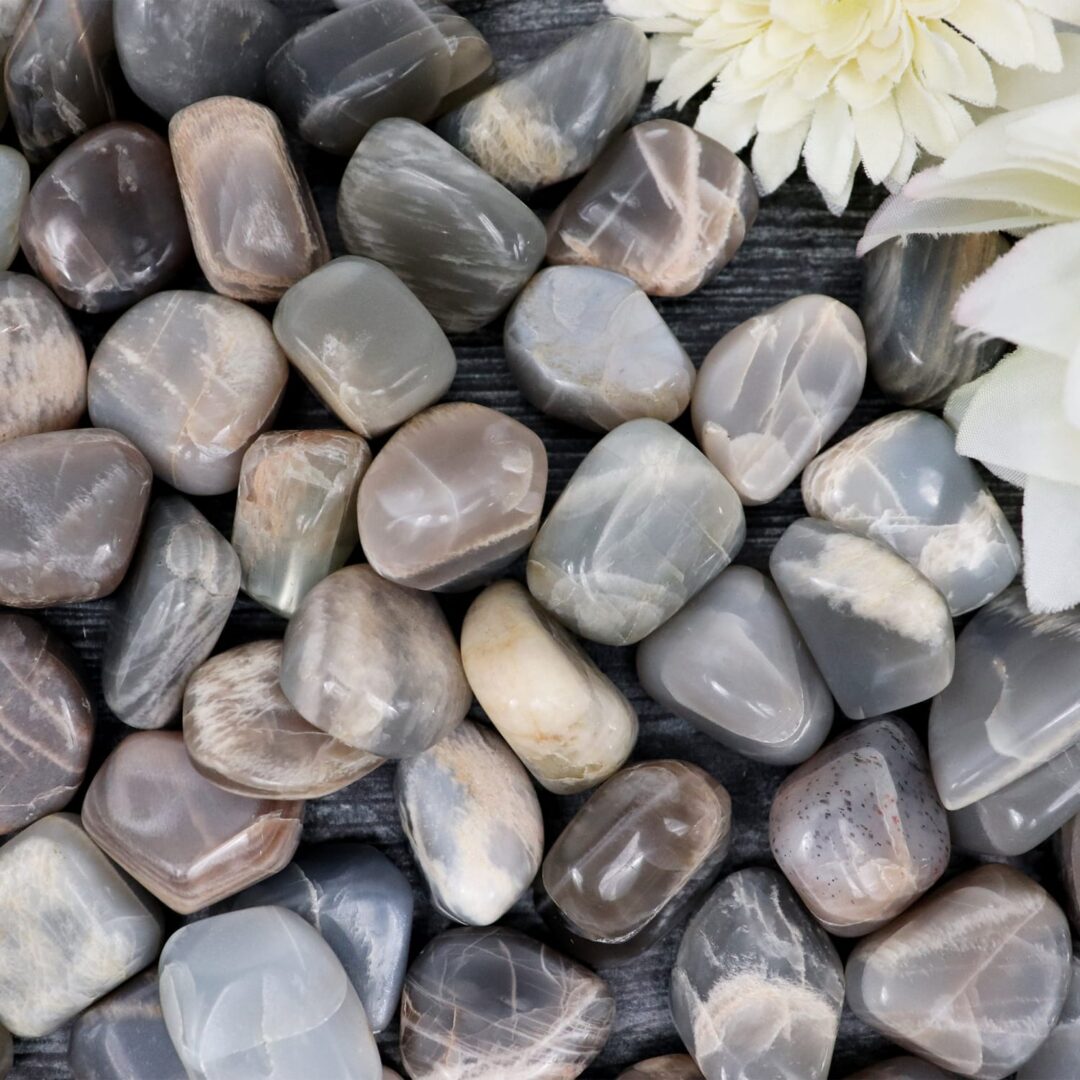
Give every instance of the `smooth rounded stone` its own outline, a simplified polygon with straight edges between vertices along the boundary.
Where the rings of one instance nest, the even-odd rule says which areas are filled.
[[[930,698],[948,685],[953,675],[955,642],[947,601],[932,584],[889,548],[816,519],[799,519],[785,530],[770,556],[770,571],[781,595],[841,710],[853,720],[877,716]]]
[[[847,1001],[858,1018],[893,1041],[937,1065],[980,1080],[1001,1080],[1030,1058],[1051,1031],[1061,1011],[1069,987],[1071,951],[1068,923],[1061,909],[1039,885],[1008,866],[985,865],[957,877],[884,928],[859,943],[847,962]]]
[[[844,998],[843,967],[826,933],[808,917],[783,877],[772,869],[750,868],[731,874],[716,887],[686,927],[672,971],[671,1006],[676,1029],[707,1080],[824,1080],[828,1073]]]
[[[701,1074],[690,1056],[676,1054],[652,1058],[642,1061],[620,1074],[617,1080],[702,1080]]]
[[[3,526],[0,530],[0,603],[16,607],[41,607],[96,599],[114,592],[122,580],[134,552],[150,493],[153,471],[133,444],[115,431],[81,429],[31,435],[0,443],[0,504],[3,508]]]
[[[627,277],[594,267],[567,266],[546,268],[533,278],[519,296],[505,319],[504,345],[509,368],[524,396],[542,412],[591,430],[607,431],[630,419],[649,417],[668,422],[680,416],[689,403],[696,372],[689,357],[645,293]]]
[[[907,908],[938,880],[950,860],[950,837],[947,817],[934,788],[925,752],[911,728],[901,720],[889,718],[858,725],[834,741],[786,778],[773,799],[769,821],[770,845],[777,863],[810,911],[830,933],[843,937],[860,936],[878,928]]]
[[[890,1059],[884,1062],[878,1063],[849,1076],[846,1080],[949,1080],[954,1074],[946,1073],[929,1063],[913,1057],[904,1056]]]
[[[277,872],[289,862],[299,842],[304,804],[242,797],[217,787],[198,772],[189,759],[180,732],[144,731],[127,736],[105,760],[86,792],[81,816],[87,833],[105,853],[172,910],[186,915],[227,897]]]
[[[361,482],[357,506],[360,539],[367,561],[385,578],[413,588],[456,591],[470,588],[497,575],[529,547],[539,526],[548,476],[547,456],[543,441],[526,426],[499,411],[469,402],[455,402],[428,409],[402,426],[382,448]]]
[[[365,440],[351,433],[334,430],[272,431],[259,436],[245,452],[241,466],[231,541],[239,557],[244,591],[264,606],[288,619],[312,586],[344,565],[358,541],[356,500],[359,483],[372,458]]]
[[[528,889],[540,868],[544,844],[544,824],[537,795],[525,769],[496,732],[466,720],[426,752],[398,762],[395,784],[396,801],[402,825],[416,861],[427,882],[436,908],[447,916],[468,925],[487,926],[499,920]]]
[[[757,216],[758,200],[750,171],[724,146],[673,120],[652,120],[638,125],[618,138],[603,154],[555,212],[548,224],[547,259],[554,264],[575,264],[601,267],[632,277],[650,296],[685,296],[708,282],[733,258]]]
[[[367,565],[346,567],[324,579],[307,594],[289,624],[285,637],[280,684],[287,698],[308,722],[347,744],[384,757],[405,757],[422,752],[448,734],[465,715],[472,701],[456,642],[435,597],[385,581]]]
[[[464,333],[486,325],[502,313],[543,261],[546,236],[542,223],[524,203],[433,132],[409,119],[387,119],[376,124],[360,142],[345,171],[338,194],[338,220],[347,251],[382,262],[412,290],[446,331]]]
[[[1064,886],[1069,914],[1075,926],[1080,926],[1080,824],[1077,817],[1071,818],[1056,836],[1055,847],[1062,882]]]
[[[1080,1070],[1080,956],[1074,954],[1071,965],[1071,977],[1065,1003],[1057,1023],[1046,1040],[1029,1060],[1017,1071],[1016,1080],[1061,1080],[1066,1077],[1076,1076]]]
[[[637,739],[638,723],[633,707],[569,633],[534,601],[526,589],[516,581],[506,580],[491,585],[473,601],[465,617],[461,634],[461,655],[467,679],[485,713],[539,783],[557,795],[584,791],[612,775],[628,757]]]
[[[4,964],[0,972],[0,1022],[17,1037],[32,1038],[51,1033],[154,960],[161,944],[162,928],[158,905],[126,880],[84,832],[76,816],[55,813],[32,824],[0,847],[0,923],[3,927]]]
[[[739,498],[725,479],[692,444],[670,426],[645,417],[621,425],[601,439],[580,464],[544,522],[530,550],[527,571],[529,589],[539,602],[579,635],[605,644],[624,645],[640,641],[673,615],[732,560],[745,539],[745,522]]]
[[[167,940],[159,962],[161,1004],[167,1028],[190,1080],[295,1080],[299,1077],[323,1077],[338,1080],[382,1080],[382,1067],[364,1009],[339,960],[317,931],[298,915],[281,907],[259,907],[217,915],[182,927]]]
[[[2,77],[2,66],[19,25],[23,13],[29,5],[29,0],[0,0],[0,77]],[[8,109],[4,87],[0,85],[0,126],[7,122]],[[4,1074],[4,1055],[0,1053],[0,1075]],[[11,1068],[9,1059],[6,1067]],[[7,1056],[10,1060],[10,1051]]]
[[[862,393],[866,369],[865,340],[860,320],[851,309],[833,298],[810,294],[793,298],[737,326],[714,346],[701,366],[692,399],[692,417],[696,438],[707,456],[735,488],[746,505],[767,503],[778,496],[831,438],[851,412]]]
[[[403,995],[401,1014],[401,1054],[407,1074],[415,1080],[570,1080],[580,1075],[605,1045],[615,1017],[615,1001],[603,980],[585,968],[515,930],[498,927],[486,929],[455,929],[432,939],[409,968]]]
[[[212,289],[236,300],[276,302],[293,284],[329,260],[328,246],[307,180],[291,158],[280,122],[270,109],[235,96],[219,96],[190,105],[177,112],[169,122],[169,139],[196,257]]]
[[[160,478],[183,492],[195,495],[221,494],[237,488],[243,456],[256,437],[273,421],[285,389],[289,368],[265,318],[247,306],[212,294],[182,290],[162,292],[141,302],[115,322],[99,344],[90,367],[88,390],[90,418],[98,427],[111,427],[128,436],[146,455]]]
[[[832,724],[834,708],[828,688],[771,580],[750,567],[732,565],[706,586],[676,614],[639,644],[636,659],[638,681],[652,699],[732,750],[758,761],[785,765],[803,762],[822,745]]]
[[[21,217],[29,194],[30,170],[26,158],[12,147],[0,146],[0,271],[7,270],[19,252],[19,232]]]
[[[387,268],[367,258],[347,256],[335,259],[291,287],[279,303],[274,316],[274,332],[286,354],[318,396],[345,425],[364,437],[374,437],[389,431],[446,394],[457,369],[454,351],[438,323],[410,290]]]
[[[275,876],[240,893],[229,902],[232,909],[273,905],[292,910],[316,928],[334,951],[360,997],[373,1032],[379,1032],[390,1026],[396,1017],[407,965],[414,904],[412,886],[390,860],[371,846],[351,843],[322,843],[302,851],[295,861]]]

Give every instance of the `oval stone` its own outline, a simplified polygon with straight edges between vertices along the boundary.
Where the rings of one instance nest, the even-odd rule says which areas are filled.
[[[1056,854],[1067,903],[1069,915],[1075,927],[1080,927],[1080,821],[1075,817],[1070,819],[1057,835],[1055,842]]]
[[[846,1080],[952,1080],[953,1074],[948,1074],[929,1063],[917,1058],[905,1056],[890,1059],[850,1075]]]
[[[702,1080],[701,1074],[691,1057],[684,1055],[666,1055],[642,1061],[620,1074],[617,1080]]]
[[[21,217],[29,194],[30,170],[26,158],[12,147],[0,146],[0,271],[6,271],[18,254]]]
[[[450,54],[450,77],[447,92],[436,108],[436,116],[469,99],[492,83],[495,78],[494,59],[490,45],[474,25],[441,0],[413,0],[436,26],[446,41]],[[337,6],[341,7],[366,0],[334,0]]]
[[[1052,1080],[1073,1075],[1080,1063],[1080,955],[1074,954],[1071,966],[1072,973],[1068,993],[1059,1020],[1049,1036],[1032,1057],[1017,1071],[1016,1080]]]

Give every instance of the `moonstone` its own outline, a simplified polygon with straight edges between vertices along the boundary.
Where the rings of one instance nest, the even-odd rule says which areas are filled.
[[[708,1080],[824,1080],[828,1073],[845,993],[842,966],[829,937],[805,913],[783,878],[773,870],[750,868],[729,875],[713,891],[686,927],[672,971],[671,1008],[678,1033]]]
[[[1071,965],[1071,975],[1068,992],[1063,1009],[1057,1023],[1046,1040],[1035,1053],[1017,1072],[1015,1080],[1055,1080],[1075,1076],[1080,1068],[1080,955],[1074,954]]]
[[[539,526],[548,474],[547,456],[543,441],[525,425],[496,410],[466,401],[439,405],[418,415],[397,431],[378,454],[361,483],[358,501],[359,536],[367,560],[384,578],[415,588],[434,590],[463,590],[485,582],[507,567],[529,546]]]
[[[838,429],[856,405],[863,388],[866,370],[865,339],[859,319],[849,307],[826,296],[800,295],[745,322],[724,336],[710,351],[700,369],[691,404],[694,429],[702,449],[749,506],[770,501],[782,492]]]
[[[0,146],[0,271],[7,270],[18,254],[20,221],[28,197],[30,181],[30,170],[26,158],[12,147]]]
[[[642,1061],[619,1075],[618,1080],[703,1080],[692,1058],[685,1055],[667,1055]]]
[[[0,0],[0,78],[2,78],[2,66],[18,27],[23,14],[29,5],[29,0]],[[0,126],[7,122],[8,112],[5,88],[0,84]],[[5,1075],[4,1062],[9,1070],[11,1066],[11,1058],[10,1035],[8,1035],[6,1053],[0,1053],[0,1076]]]
[[[890,1059],[850,1075],[846,1080],[951,1080],[953,1074],[947,1074],[932,1064],[913,1057],[904,1056]]]
[[[514,930],[496,927],[488,929],[458,929],[439,935],[428,944],[410,967],[404,990],[401,1015],[401,1052],[407,1074],[415,1080],[571,1080],[580,1075],[603,1048],[614,1021],[615,1003],[605,983],[594,973]]]
[[[548,224],[549,240],[546,254],[551,263],[598,266],[630,276],[651,296],[685,296],[709,281],[733,258],[757,215],[758,201],[750,171],[724,146],[674,120],[652,120],[638,125],[614,141],[556,211]]]
[[[103,762],[85,795],[81,820],[92,839],[121,867],[173,910],[186,915],[231,895],[281,869],[291,859],[299,841],[304,803],[242,797],[220,789],[198,773],[188,758],[180,732],[144,731],[127,736]]]
[[[802,518],[789,526],[775,546],[769,562],[773,578],[842,712],[854,719],[876,716],[928,699],[948,685],[953,673],[955,643],[948,605],[936,588],[899,556],[874,541],[845,532],[828,523]]]
[[[490,925],[502,917],[525,892],[538,872],[543,855],[544,827],[539,802],[526,770],[496,732],[466,720],[427,751],[398,763],[395,781],[396,800],[402,826],[418,865],[426,879],[436,908],[456,921],[475,926]]]
[[[857,1017],[903,1047],[940,1066],[979,1080],[1001,1080],[1030,1058],[1055,1025],[1067,993],[1070,976],[1071,943],[1066,917],[1043,888],[1009,866],[984,865],[958,877],[856,947],[847,963],[847,1001]]]
[[[1056,849],[1062,882],[1065,890],[1069,914],[1075,926],[1080,927],[1080,821],[1075,817],[1067,822],[1056,837]]]
[[[581,636],[606,644],[623,645],[640,641],[668,619],[730,562],[745,538],[745,523],[738,497],[729,484],[696,448],[667,424],[649,418],[630,421],[607,434],[585,457],[544,522],[528,556],[528,585],[536,599]]]

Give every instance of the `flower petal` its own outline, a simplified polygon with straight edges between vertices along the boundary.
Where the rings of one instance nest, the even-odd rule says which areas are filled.
[[[761,99],[744,102],[729,102],[720,100],[717,94],[713,94],[701,105],[694,125],[696,129],[725,146],[734,153],[742,149],[754,135]]]
[[[849,107],[835,94],[829,94],[819,102],[813,116],[805,143],[804,154],[808,175],[825,197],[831,210],[838,204],[842,210],[850,194],[844,195],[853,174],[852,163],[856,153],[854,125]]]
[[[656,92],[656,108],[662,108],[675,103],[681,109],[690,98],[714,80],[731,58],[726,54],[695,49],[686,51],[671,64]]]
[[[979,48],[997,62],[1010,68],[1036,62],[1034,36],[1024,7],[1015,0],[960,0],[947,17],[947,21],[976,44]]]
[[[1080,33],[1066,32],[1057,35],[1058,44],[1063,56],[1063,67],[1059,73],[1041,72],[1029,67],[1011,69],[993,65],[992,71],[998,94],[997,103],[1004,110],[1020,110],[1059,98],[1080,93]]]
[[[896,94],[896,101],[904,127],[927,152],[935,156],[944,157],[955,148],[972,123],[966,112],[948,96],[928,90],[910,70],[900,82]]]
[[[757,134],[751,153],[751,163],[761,194],[770,194],[789,178],[796,169],[810,125],[810,117],[806,117],[803,121],[782,132]]]
[[[904,147],[904,130],[894,101],[891,96],[871,108],[852,111],[856,141],[865,171],[872,182],[881,183],[895,167]]]
[[[1025,490],[1023,508],[1024,580],[1028,607],[1033,613],[1044,614],[1063,611],[1080,603],[1080,487],[1032,477]]]

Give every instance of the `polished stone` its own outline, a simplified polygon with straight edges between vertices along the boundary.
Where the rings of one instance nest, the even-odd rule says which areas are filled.
[[[150,297],[122,316],[106,333],[92,359],[88,384],[89,410],[93,424],[123,432],[145,453],[159,477],[180,490],[193,495],[221,494],[237,488],[243,456],[258,434],[272,422],[285,389],[289,368],[265,318],[245,305],[212,294],[189,291],[168,291]]]
[[[846,1080],[951,1080],[954,1074],[948,1074],[929,1063],[917,1058],[904,1056],[893,1058],[869,1067],[849,1076]]]
[[[412,963],[406,980],[401,1011],[401,1053],[407,1074],[414,1080],[560,1080],[577,1078],[604,1047],[614,1020],[615,1002],[605,983],[592,972],[516,931],[499,927],[487,929],[458,929],[436,936]]]
[[[713,891],[686,927],[672,971],[671,1002],[676,1029],[708,1080],[824,1080],[828,1073],[844,997],[843,971],[836,951],[825,932],[806,915],[784,879],[772,869],[750,868],[729,875]]]
[[[306,178],[291,158],[279,120],[269,109],[238,97],[216,97],[186,107],[175,114],[169,124],[169,138],[196,256],[213,290],[234,299],[261,302],[276,301],[295,283],[329,260],[329,249]]]
[[[350,745],[386,757],[403,757],[422,752],[454,729],[472,703],[456,642],[434,597],[384,580],[368,566],[348,566],[324,579],[307,594],[289,624],[285,638],[280,683],[288,699],[308,722]]]
[[[710,280],[733,258],[757,215],[758,201],[750,171],[725,147],[674,120],[650,120],[631,129],[610,146],[549,220],[547,257],[551,263],[598,266],[630,276],[651,296],[686,296]]]
[[[1064,887],[1069,914],[1075,928],[1080,928],[1080,821],[1075,817],[1070,819],[1057,835],[1055,845],[1061,880]]]
[[[0,444],[0,504],[3,508],[3,527],[0,531],[0,603],[16,607],[39,607],[97,599],[116,590],[132,558],[150,494],[152,475],[148,462],[130,441],[113,431],[82,429],[30,435]]]
[[[304,803],[242,797],[222,790],[198,773],[189,759],[180,732],[144,731],[127,736],[102,763],[83,800],[82,821],[91,838],[120,866],[169,907],[183,915],[197,911],[277,872],[290,861],[299,841]]]
[[[21,218],[29,194],[30,176],[29,166],[24,156],[12,147],[0,146],[0,271],[7,270],[19,252],[19,233]]]
[[[638,735],[638,720],[630,703],[584,651],[578,642],[534,601],[526,589],[515,581],[505,580],[490,586],[474,600],[466,615],[461,634],[462,659],[469,684],[488,717],[541,785],[559,795],[587,790],[614,773],[631,753]]]
[[[666,422],[676,419],[688,406],[696,372],[689,357],[645,293],[629,278],[599,268],[567,266],[544,269],[529,282],[506,317],[504,340],[507,363],[523,395],[540,411],[590,430],[607,431],[630,419],[649,416]]]
[[[1039,885],[1008,866],[985,865],[957,877],[884,928],[859,943],[847,962],[847,1001],[857,1017],[903,1047],[940,1066],[980,1080],[1001,1080],[1032,1056],[1056,1023],[1069,986],[1071,951],[1068,923],[1059,907]]]
[[[684,1055],[666,1055],[666,1056],[651,1058],[640,1062],[620,1074],[617,1080],[702,1080],[701,1074],[691,1057]]]
[[[725,746],[752,759],[774,764],[794,764],[805,760],[823,744],[832,723],[834,708],[827,686],[771,580],[750,567],[732,566],[722,572],[670,619],[639,644],[636,663],[639,682],[651,698]]]
[[[948,685],[953,673],[955,643],[948,605],[936,588],[897,554],[880,544],[813,519],[800,519],[788,527],[774,548],[769,562],[772,576],[841,710],[854,720],[879,715],[928,699]]]
[[[409,421],[389,439],[362,480],[357,504],[360,540],[368,562],[385,578],[410,587],[431,590],[463,590],[487,581],[511,564],[529,546],[539,526],[548,476],[547,456],[543,441],[525,425],[498,411],[470,402],[455,402],[430,408]]]
[[[408,119],[381,120],[362,140],[344,172],[338,198],[338,219],[347,251],[382,262],[407,284],[447,332],[467,332],[489,323],[505,309],[537,269],[544,256],[545,235],[542,223],[520,200],[430,130]]]
[[[396,800],[402,826],[416,862],[427,881],[436,909],[458,922],[478,926],[490,925],[500,919],[528,889],[539,869],[543,855],[544,829],[540,806],[528,773],[499,735],[490,728],[466,720],[424,753],[399,761],[395,781]]]
[[[745,523],[738,497],[726,480],[691,443],[669,426],[651,418],[626,422],[605,436],[586,456],[551,510],[529,552],[528,586],[538,601],[581,636],[606,644],[623,645],[640,641],[668,619],[732,560],[745,538]]]
[[[281,300],[274,315],[274,330],[280,344],[310,386],[345,425],[364,437],[374,437],[389,431],[446,394],[456,372],[455,352],[436,321],[410,290],[388,269],[369,259],[347,255],[332,261],[292,286]]]
[[[1077,1075],[1080,1070],[1080,955],[1074,954],[1071,965],[1071,976],[1068,993],[1060,1016],[1049,1036],[1036,1052],[1017,1072],[1015,1080],[1059,1080]]]
[[[231,541],[240,559],[243,591],[272,611],[289,618],[312,586],[344,565],[358,542],[356,499],[360,480],[372,459],[367,443],[353,433],[336,430],[271,431],[258,437],[245,452],[241,467]]]
[[[29,4],[29,0],[0,0],[0,79],[2,79],[2,66],[23,14]],[[5,86],[0,85],[0,125],[6,124],[8,116]],[[7,1067],[10,1068],[10,1035],[7,1039],[8,1045],[6,1054],[0,1054],[0,1076],[6,1075],[3,1065],[5,1057],[7,1058]]]
[[[811,294],[798,296],[739,325],[716,344],[702,363],[692,400],[692,416],[696,437],[706,455],[733,485],[744,502],[752,505],[771,501],[784,490],[838,429],[853,409],[863,389],[866,367],[864,332],[856,314],[845,305],[828,297]]]
[[[447,91],[435,110],[438,115],[469,99],[492,83],[495,78],[495,63],[490,45],[474,25],[441,0],[413,0],[436,26],[446,41],[450,54],[450,77]],[[338,8],[366,0],[335,0]]]

